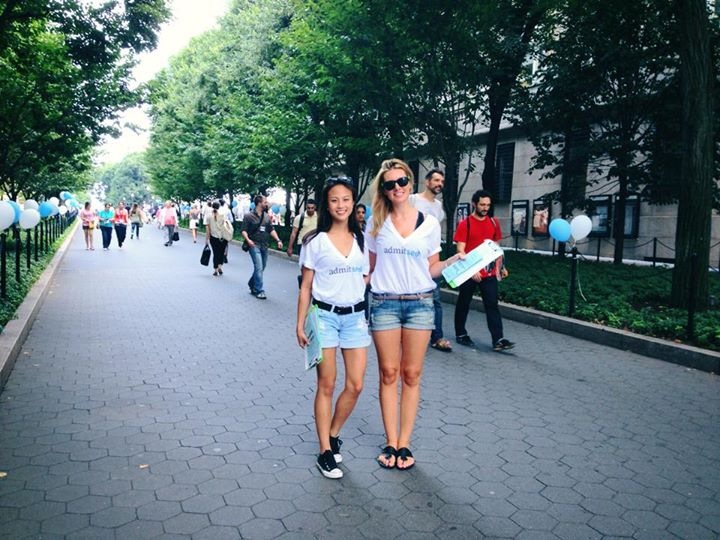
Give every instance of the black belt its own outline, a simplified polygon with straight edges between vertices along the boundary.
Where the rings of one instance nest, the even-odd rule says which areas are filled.
[[[347,306],[343,307],[339,306],[335,306],[318,300],[313,299],[312,303],[320,309],[338,314],[339,315],[343,315],[350,314],[356,312],[364,311],[366,304],[364,300],[358,303],[353,306]]]

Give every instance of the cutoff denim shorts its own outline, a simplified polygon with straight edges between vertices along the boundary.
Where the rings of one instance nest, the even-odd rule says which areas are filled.
[[[328,311],[322,310],[318,310],[320,341],[323,348],[332,348],[351,349],[369,347],[371,340],[368,330],[368,325],[363,311],[341,315]]]
[[[388,330],[402,328],[421,330],[431,330],[435,329],[434,318],[434,306],[432,297],[407,300],[376,298],[371,293],[370,314],[370,327],[372,331]]]

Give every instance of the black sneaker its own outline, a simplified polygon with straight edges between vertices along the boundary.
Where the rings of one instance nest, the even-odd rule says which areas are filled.
[[[470,347],[474,347],[474,343],[472,339],[466,334],[461,336],[456,336],[456,341],[458,344]]]
[[[318,455],[316,465],[325,478],[338,479],[343,477],[343,473],[341,469],[339,469],[333,455],[332,450],[328,450]]]
[[[501,338],[494,344],[493,349],[493,350],[498,351],[508,350],[512,349],[515,345],[514,343],[505,338]]]
[[[339,437],[334,437],[330,436],[329,440],[331,449],[334,455],[335,463],[342,463],[342,456],[340,452],[340,448],[343,442]]]

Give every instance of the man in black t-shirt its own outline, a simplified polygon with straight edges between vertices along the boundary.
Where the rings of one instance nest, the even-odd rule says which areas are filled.
[[[282,243],[277,234],[267,213],[268,205],[266,197],[262,195],[257,195],[254,200],[255,207],[253,211],[249,212],[244,215],[241,233],[249,248],[248,252],[253,263],[254,270],[248,282],[249,290],[257,299],[266,299],[263,283],[263,273],[266,266],[269,243],[271,237],[276,241],[278,249],[282,249]]]

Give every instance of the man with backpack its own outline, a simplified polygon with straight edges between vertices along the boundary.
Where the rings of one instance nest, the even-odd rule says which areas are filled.
[[[289,258],[293,255],[295,246],[297,246],[296,254],[298,254],[304,237],[308,232],[317,228],[316,200],[312,199],[307,199],[304,212],[294,218],[292,229],[287,248],[287,254]]]
[[[459,287],[454,319],[457,344],[472,347],[474,343],[467,333],[465,326],[474,291],[479,288],[485,309],[488,328],[491,334],[493,350],[500,352],[514,348],[514,343],[503,337],[503,327],[498,302],[498,276],[504,277],[508,274],[499,260],[483,269]],[[487,239],[499,242],[502,237],[499,221],[489,215],[492,203],[492,196],[488,191],[478,190],[472,195],[473,213],[458,224],[453,240],[456,244],[458,254],[462,256],[474,249]]]

